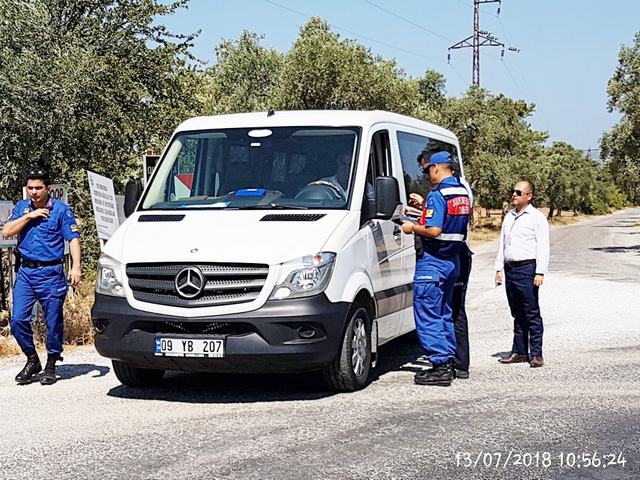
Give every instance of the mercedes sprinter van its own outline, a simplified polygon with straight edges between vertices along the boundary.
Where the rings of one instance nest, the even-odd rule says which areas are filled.
[[[229,372],[268,372],[321,371],[331,388],[349,392],[366,386],[375,363],[379,346],[414,329],[411,286],[415,263],[414,237],[403,234],[397,220],[403,213],[410,192],[425,193],[426,183],[416,157],[423,151],[448,150],[457,163],[457,174],[463,175],[457,137],[448,130],[413,118],[381,111],[281,111],[191,118],[177,127],[149,181],[130,215],[106,244],[100,258],[92,317],[96,332],[95,344],[99,353],[113,360],[114,371],[121,382],[134,387],[158,384],[166,370]]]

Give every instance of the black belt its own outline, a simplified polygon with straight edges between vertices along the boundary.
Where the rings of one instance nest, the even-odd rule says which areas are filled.
[[[65,261],[62,259],[47,261],[35,261],[23,259],[21,261],[21,266],[28,268],[35,268],[51,266],[62,264]]]
[[[518,267],[526,266],[536,264],[536,260],[534,259],[528,259],[530,260],[512,261],[504,261],[505,265],[511,268]]]

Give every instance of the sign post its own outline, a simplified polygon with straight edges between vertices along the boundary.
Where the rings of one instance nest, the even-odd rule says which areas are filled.
[[[108,240],[118,228],[119,224],[117,204],[112,179],[103,176],[87,170],[92,201],[98,236],[102,240]]]
[[[3,238],[1,231],[4,224],[10,216],[13,209],[15,205],[10,201],[0,201],[0,248],[12,248],[17,246],[17,240],[15,237],[7,238]]]
[[[5,289],[5,278],[4,271],[5,267],[4,262],[4,257],[3,248],[13,248],[17,246],[17,240],[15,237],[9,238],[4,238],[2,235],[2,228],[4,224],[10,216],[14,206],[12,202],[8,201],[0,201],[0,298],[1,302],[0,309],[5,310],[7,309],[7,293]],[[8,272],[10,276],[11,264],[11,250],[9,250],[8,258],[9,260]],[[11,289],[11,280],[9,280],[9,290]],[[9,297],[11,292],[9,291]]]

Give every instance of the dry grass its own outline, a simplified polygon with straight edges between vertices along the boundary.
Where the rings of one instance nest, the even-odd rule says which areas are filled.
[[[94,277],[84,279],[75,293],[68,295],[65,304],[64,317],[65,321],[64,334],[64,340],[65,344],[76,345],[83,345],[92,344],[94,339],[94,330],[92,324],[90,311],[94,302],[95,294],[94,288],[95,284]]]
[[[469,238],[471,243],[474,244],[491,241],[499,238],[501,229],[501,223],[502,219],[500,215],[488,216],[490,217],[482,216],[478,216],[474,217],[473,225],[469,231]]]
[[[68,294],[64,307],[64,340],[65,348],[76,345],[93,344],[94,332],[91,321],[90,310],[94,300],[94,278],[90,277],[83,280],[76,292]],[[10,334],[9,317],[9,312],[0,310],[0,356],[20,354],[20,349],[14,339]],[[46,328],[41,315],[32,323],[35,332],[34,339],[39,350],[44,349],[46,334]]]
[[[20,353],[20,349],[16,343],[14,338],[10,336],[10,329],[8,324],[9,320],[9,312],[5,311],[0,311],[0,356],[13,355]]]

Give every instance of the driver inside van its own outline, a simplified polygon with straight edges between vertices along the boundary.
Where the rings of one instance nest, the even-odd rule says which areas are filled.
[[[333,185],[345,200],[348,196],[349,186],[349,176],[351,168],[351,162],[352,158],[350,154],[341,154],[336,161],[336,173],[331,176],[322,178],[318,181],[327,182]]]
[[[349,178],[351,169],[352,155],[350,154],[343,154],[338,157],[336,163],[336,173],[332,176],[321,178],[319,182],[327,182],[333,185],[340,193],[345,200],[347,198],[349,190]],[[367,181],[366,188],[366,198],[373,201],[375,197],[375,192],[373,186]]]

